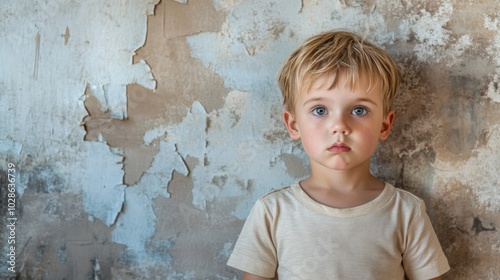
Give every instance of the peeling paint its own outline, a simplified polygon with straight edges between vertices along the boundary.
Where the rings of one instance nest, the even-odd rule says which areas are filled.
[[[156,89],[156,83],[150,71],[152,71],[144,61],[140,61],[132,65],[131,71],[127,77],[120,77],[120,84],[93,84],[90,89],[92,93],[99,100],[102,110],[109,113],[111,117],[119,119],[124,119],[128,117],[127,112],[126,85],[123,81],[128,81],[128,83],[137,83],[149,89]]]
[[[146,36],[146,15],[152,12],[156,1],[145,1],[128,5],[116,5],[108,1],[92,1],[81,3],[70,1],[50,1],[50,3],[17,1],[0,6],[2,30],[9,30],[2,35],[0,56],[9,70],[3,69],[0,81],[0,104],[0,119],[7,120],[0,125],[0,162],[15,162],[18,166],[18,180],[17,191],[23,202],[20,219],[26,221],[19,231],[19,244],[27,247],[20,259],[19,276],[26,278],[42,275],[52,278],[71,278],[71,271],[86,275],[87,256],[84,249],[77,249],[67,244],[65,248],[57,245],[57,236],[68,241],[73,228],[84,232],[87,219],[80,216],[86,211],[97,218],[93,225],[95,229],[101,219],[111,226],[122,207],[124,194],[123,177],[123,156],[118,155],[104,143],[83,141],[85,132],[79,124],[86,114],[81,97],[87,84],[105,89],[107,99],[101,98],[111,116],[121,119],[127,118],[125,88],[128,83],[139,83],[153,90],[156,86],[150,69],[144,61],[131,64],[134,51],[144,43]],[[33,247],[43,239],[44,231],[55,237],[48,237],[39,250]],[[71,209],[81,207],[78,215],[67,217]],[[69,272],[56,266],[62,262],[73,269]],[[67,226],[67,219],[76,220],[78,225]],[[0,278],[7,271],[2,260]],[[64,198],[80,194],[79,200]],[[116,254],[113,249],[101,256]],[[49,260],[49,256],[56,256],[59,260]],[[43,216],[51,217],[43,224]],[[58,247],[54,254],[52,245]],[[84,260],[80,266],[76,260]],[[103,248],[117,246],[112,244]]]
[[[148,131],[144,134],[144,145],[151,145],[153,141],[161,139],[166,140],[170,142],[177,143],[177,147],[180,155],[184,158],[191,156],[202,160],[206,152],[206,135],[207,115],[202,104],[198,102],[195,102],[192,107],[190,112],[182,120],[181,124],[164,127],[158,127],[154,130]]]
[[[113,225],[117,217],[123,206],[125,193],[125,185],[122,184],[122,179],[124,174],[122,169],[122,165],[123,158],[121,154],[110,153],[109,147],[105,143],[93,142],[88,142],[89,149],[93,151],[87,159],[86,167],[83,178],[83,201],[84,209],[88,214],[100,219],[108,226]],[[108,172],[101,172],[106,169]]]
[[[156,225],[156,216],[153,210],[152,200],[159,196],[168,197],[167,186],[172,177],[172,174],[174,170],[186,176],[188,174],[188,170],[184,162],[178,153],[174,145],[164,141],[160,141],[160,152],[155,157],[151,166],[141,179],[137,185],[126,188],[125,193],[125,206],[118,219],[112,234],[113,241],[122,244],[127,245],[127,250],[132,259],[143,264],[143,268],[154,267],[158,263],[165,261],[161,258],[152,256],[146,246],[154,234]]]
[[[156,225],[156,217],[150,206],[151,200],[144,189],[139,187],[131,187],[126,189],[126,194],[125,198],[126,202],[126,207],[116,223],[116,227],[112,234],[113,241],[122,244],[127,245],[127,250],[132,259],[138,258],[143,262],[150,262],[154,261],[147,252],[146,245],[154,234],[154,229]],[[149,265],[154,266],[154,262]]]

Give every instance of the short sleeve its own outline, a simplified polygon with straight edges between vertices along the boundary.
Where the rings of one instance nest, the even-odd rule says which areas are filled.
[[[277,265],[277,256],[276,249],[271,232],[273,223],[271,215],[266,210],[262,202],[259,199],[255,204],[250,212],[248,217],[245,223],[231,255],[226,265],[233,267],[242,271],[263,277],[272,278],[275,276]]]
[[[450,269],[448,262],[433,228],[430,220],[425,210],[425,205],[423,201],[421,201],[416,214],[410,224],[407,237],[406,248],[403,254],[403,265],[408,278],[417,280],[422,279],[431,279],[440,276]]]

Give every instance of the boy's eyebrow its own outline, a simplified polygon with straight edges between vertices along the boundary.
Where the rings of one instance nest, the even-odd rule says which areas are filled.
[[[365,102],[373,104],[373,105],[378,107],[378,104],[374,101],[370,99],[366,98],[360,98],[355,101],[360,102]]]
[[[354,101],[356,102],[366,102],[371,104],[377,107],[378,107],[378,104],[374,101],[368,98],[359,98]],[[309,103],[319,101],[321,101],[325,99],[322,97],[317,97],[315,98],[310,99],[306,101],[305,101],[303,105],[304,107]]]
[[[306,101],[305,101],[303,105],[304,107],[309,103],[317,101],[321,101],[325,98],[321,97],[317,97],[315,98],[310,99]]]

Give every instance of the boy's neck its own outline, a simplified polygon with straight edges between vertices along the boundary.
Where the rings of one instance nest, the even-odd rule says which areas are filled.
[[[329,189],[338,192],[345,193],[375,189],[379,189],[384,184],[370,173],[370,160],[365,163],[352,169],[344,170],[332,170],[316,163],[311,163],[311,176],[301,182],[304,185],[312,185],[318,188]]]
[[[384,189],[385,184],[372,175],[369,171],[369,160],[366,164],[347,170],[332,170],[320,165],[311,164],[311,170],[312,172],[310,177],[300,182],[300,186],[307,195],[317,202],[324,205],[335,208],[350,208],[359,206],[367,203],[379,196]]]

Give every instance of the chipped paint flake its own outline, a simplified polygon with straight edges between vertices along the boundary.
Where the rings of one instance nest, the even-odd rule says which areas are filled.
[[[142,60],[131,66],[127,76],[119,77],[122,81],[118,83],[96,84],[91,85],[90,89],[93,95],[95,95],[99,102],[104,113],[105,112],[109,112],[110,116],[117,119],[124,119],[128,117],[127,113],[126,84],[136,83],[143,86],[148,89],[156,89],[156,82],[152,76],[150,67],[146,63],[146,62]]]
[[[189,171],[182,158],[178,153],[174,144],[166,141],[160,141],[160,152],[155,156],[150,167],[141,178],[138,184],[127,187],[125,195],[125,208],[118,218],[112,237],[115,242],[127,245],[129,253],[138,258],[141,262],[150,266],[156,266],[156,264],[164,262],[164,260],[149,254],[147,247],[148,243],[154,234],[156,225],[156,219],[153,207],[153,201],[157,196],[170,197],[167,188],[168,184],[172,178],[172,173],[175,171],[187,177]]]
[[[207,118],[207,114],[204,107],[200,102],[196,101],[193,104],[191,109],[179,124],[168,126],[161,126],[146,132],[143,138],[145,145],[151,145],[154,140],[167,140],[173,143],[177,143],[177,147],[180,155],[184,158],[188,156],[194,157],[201,161],[202,161],[206,152],[206,140]]]
[[[156,216],[151,206],[152,202],[145,189],[140,187],[129,187],[126,191],[126,208],[117,221],[115,230],[112,233],[112,238],[115,242],[126,245],[130,254],[140,259],[145,263],[149,262],[149,265],[153,266],[155,265],[147,252],[146,245],[154,234],[156,223]]]
[[[112,151],[109,148],[105,143],[95,142],[86,142],[85,144],[91,152],[86,159],[83,180],[83,198],[84,210],[89,214],[103,221],[108,226],[113,225],[122,207],[124,200],[124,191],[126,186],[122,184],[122,179],[124,175],[122,162],[123,156]]]
[[[150,168],[145,173],[137,185],[135,185],[146,189],[149,197],[154,198],[160,195],[165,197],[169,197],[169,195],[166,188],[172,177],[172,172],[175,171],[185,176],[189,175],[189,171],[183,159],[177,150],[175,144],[165,141],[160,141],[160,150],[154,158]]]
[[[188,156],[194,157],[201,161],[202,161],[206,152],[206,143],[207,115],[205,109],[201,103],[197,101],[193,103],[191,110],[181,122],[180,124],[171,126],[167,130],[168,136],[168,140],[172,142],[177,143],[177,147],[180,155],[184,158]]]
[[[95,11],[99,16],[93,16],[94,21],[88,19],[85,13],[74,15],[72,21],[84,22],[88,24],[72,24],[72,43],[69,48],[80,48],[79,52],[83,53],[84,68],[83,77],[93,88],[100,88],[95,93],[103,109],[109,112],[110,116],[117,119],[124,119],[128,118],[127,111],[126,84],[136,83],[152,90],[156,88],[156,83],[152,75],[150,67],[143,61],[132,64],[132,58],[136,50],[145,43],[147,28],[147,23],[144,12],[134,12],[128,9],[137,9],[137,11],[150,10],[159,0],[149,0],[134,7],[126,5],[109,5]],[[86,2],[84,6],[88,9],[92,9],[98,5]],[[120,12],[129,16],[109,16]],[[120,48],[115,47],[118,43],[122,44]],[[123,32],[112,31],[117,29]],[[89,27],[89,24],[96,27]]]

